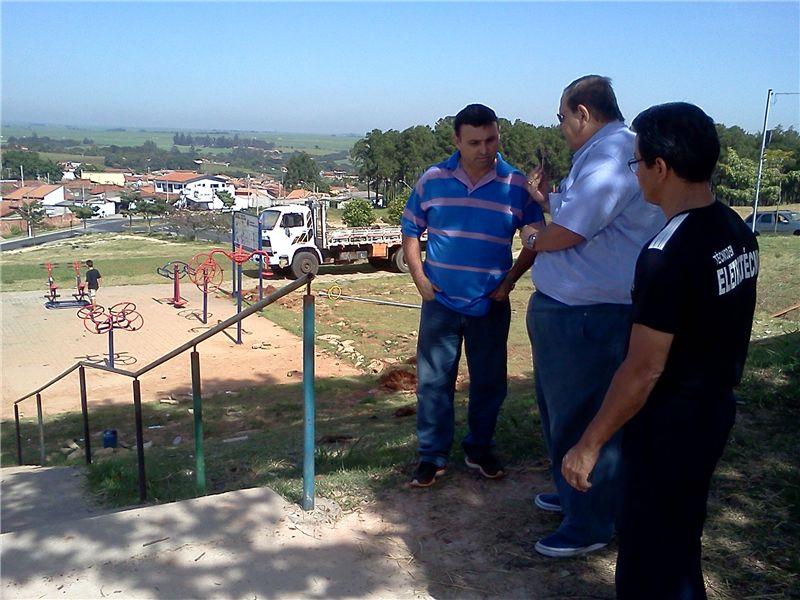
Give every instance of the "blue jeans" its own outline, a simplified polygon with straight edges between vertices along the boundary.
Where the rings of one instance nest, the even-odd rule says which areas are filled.
[[[552,474],[565,516],[558,531],[579,546],[608,542],[612,536],[621,495],[621,431],[604,445],[590,479],[592,486],[588,492],[577,491],[568,484],[561,474],[561,462],[564,456],[579,440],[587,427],[600,408],[613,376],[625,357],[629,335],[630,305],[602,304],[587,306],[569,306],[536,291],[528,302],[527,327],[533,350],[535,389],[545,438],[551,461]]]
[[[446,464],[455,434],[454,411],[454,393],[463,340],[470,377],[468,415],[469,431],[462,441],[462,448],[471,459],[478,459],[489,454],[494,446],[493,436],[499,412],[507,391],[507,340],[510,323],[510,304],[507,300],[503,302],[492,302],[489,312],[481,317],[463,315],[446,307],[434,300],[423,302],[417,351],[418,384],[417,389],[417,433],[421,460],[442,466]]]

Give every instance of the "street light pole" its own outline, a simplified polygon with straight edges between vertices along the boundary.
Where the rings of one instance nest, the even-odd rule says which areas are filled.
[[[755,232],[756,226],[757,211],[762,174],[764,155],[766,146],[767,132],[768,132],[767,127],[770,105],[771,98],[773,94],[773,90],[769,88],[768,92],[766,106],[764,123],[762,139],[756,185],[753,209],[753,214],[751,228],[753,232]]]

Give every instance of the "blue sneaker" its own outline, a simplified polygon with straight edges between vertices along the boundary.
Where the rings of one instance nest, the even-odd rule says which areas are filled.
[[[559,531],[536,542],[535,546],[535,550],[542,555],[554,558],[568,558],[588,553],[605,547],[608,543],[598,543],[586,545],[582,545],[569,540]]]
[[[562,513],[563,511],[558,494],[554,493],[544,493],[535,495],[534,503],[536,507],[544,511],[556,513]]]

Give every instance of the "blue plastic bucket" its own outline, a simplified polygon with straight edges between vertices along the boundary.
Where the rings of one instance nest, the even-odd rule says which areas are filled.
[[[103,438],[103,448],[117,448],[117,431],[114,429],[108,429],[104,431]]]

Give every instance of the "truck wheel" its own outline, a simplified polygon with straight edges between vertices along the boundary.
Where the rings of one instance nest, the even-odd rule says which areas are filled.
[[[291,274],[294,279],[296,279],[306,274],[310,274],[317,275],[319,267],[319,261],[316,255],[311,252],[304,251],[296,253],[291,265]]]
[[[404,249],[400,247],[392,254],[390,259],[391,265],[394,271],[402,273],[408,273],[409,269],[408,265],[405,259]]]

